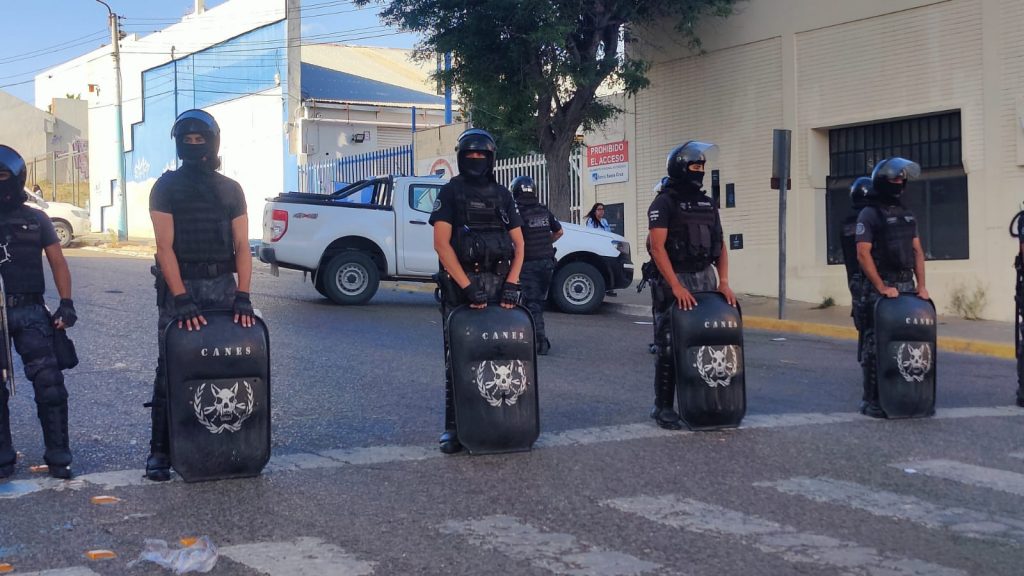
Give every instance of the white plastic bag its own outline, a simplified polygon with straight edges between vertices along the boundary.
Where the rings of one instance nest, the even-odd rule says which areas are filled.
[[[183,574],[191,572],[206,573],[213,569],[217,562],[218,556],[217,548],[207,536],[202,536],[188,547],[172,550],[166,541],[157,539],[145,539],[144,544],[144,549],[136,560],[129,563],[128,568],[142,562],[152,562],[166,569],[173,570],[175,574]]]

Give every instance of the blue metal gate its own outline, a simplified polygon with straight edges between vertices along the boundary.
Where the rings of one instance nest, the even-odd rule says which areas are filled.
[[[408,175],[413,173],[413,153],[411,144],[336,159],[309,163],[298,167],[298,186],[300,192],[330,194],[350,183],[380,175]]]

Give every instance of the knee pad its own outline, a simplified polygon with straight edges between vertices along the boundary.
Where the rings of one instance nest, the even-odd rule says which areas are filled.
[[[43,369],[36,373],[33,383],[35,394],[35,400],[38,405],[58,406],[66,403],[68,396],[64,383],[63,375],[60,371],[55,369]]]

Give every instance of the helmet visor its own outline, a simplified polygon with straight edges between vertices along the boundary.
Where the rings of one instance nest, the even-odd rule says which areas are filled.
[[[713,163],[717,160],[719,149],[716,144],[693,140],[686,143],[676,156],[686,162],[687,164],[697,162],[709,162]]]
[[[872,180],[876,180],[882,178],[889,180],[900,178],[907,180],[919,177],[921,172],[921,167],[917,163],[902,157],[892,157],[884,160],[876,165],[872,174]]]

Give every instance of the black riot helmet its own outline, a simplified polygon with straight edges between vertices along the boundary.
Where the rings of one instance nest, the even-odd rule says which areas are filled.
[[[0,145],[0,211],[11,210],[23,204],[27,200],[27,195],[24,189],[27,177],[26,164],[20,154],[13,149],[5,145]]]
[[[872,183],[871,178],[865,176],[855,179],[851,185],[850,192],[850,199],[852,208],[859,210],[867,206],[872,195]]]
[[[218,157],[220,142],[220,128],[213,116],[203,110],[193,109],[181,113],[176,120],[171,131],[171,137],[175,140],[177,153],[184,163],[201,165],[215,170],[220,164]],[[184,137],[188,134],[200,134],[206,140],[205,144],[184,144]]]
[[[496,146],[494,138],[485,130],[475,128],[464,131],[460,136],[455,149],[457,157],[458,172],[471,180],[489,180],[493,175],[493,169],[495,160]],[[484,159],[467,158],[468,152],[481,152],[485,155]]]
[[[913,161],[900,157],[890,157],[882,160],[876,164],[871,176],[873,192],[872,196],[894,200],[899,200],[905,187],[907,179],[914,178],[920,176],[920,166]],[[900,183],[892,182],[896,179],[903,179]]]
[[[692,140],[675,147],[668,155],[666,163],[666,172],[671,180],[680,184],[683,188],[698,192],[703,184],[704,171],[691,171],[690,167],[695,164],[703,164],[707,161],[713,161],[717,155],[718,147],[714,144]]]
[[[509,187],[514,199],[519,203],[536,203],[538,199],[535,182],[530,176],[519,176],[512,181]]]

